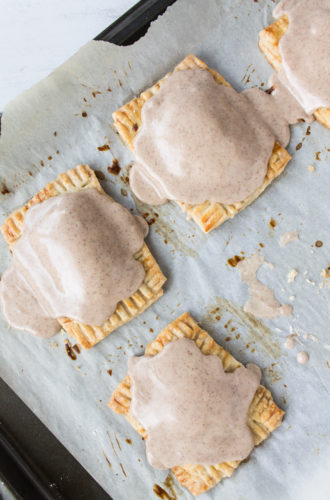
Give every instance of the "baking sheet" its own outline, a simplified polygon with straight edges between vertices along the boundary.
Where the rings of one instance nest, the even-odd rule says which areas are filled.
[[[73,362],[65,353],[64,333],[45,341],[11,330],[0,317],[0,375],[115,500],[155,498],[154,485],[158,484],[174,498],[191,498],[190,494],[176,483],[171,487],[166,471],[155,471],[146,463],[144,443],[124,419],[112,413],[106,406],[111,393],[126,373],[128,356],[143,353],[145,347],[164,326],[187,310],[226,348],[242,362],[255,362],[263,368],[263,383],[271,389],[276,401],[286,412],[284,423],[264,444],[254,450],[249,461],[241,465],[234,475],[200,498],[211,499],[307,499],[316,494],[318,499],[330,498],[328,475],[330,463],[329,424],[330,338],[328,320],[330,309],[330,282],[319,275],[329,264],[328,250],[330,242],[327,219],[329,184],[330,132],[314,122],[308,136],[306,123],[293,127],[289,151],[294,155],[285,172],[253,205],[209,235],[203,235],[192,221],[187,221],[178,207],[171,203],[155,209],[159,216],[152,226],[147,242],[168,278],[164,296],[141,316],[119,329],[90,351],[81,352]],[[256,85],[266,88],[271,69],[257,49],[258,31],[271,22],[272,1],[179,0],[151,26],[146,36],[131,47],[118,47],[102,42],[90,42],[47,78],[9,104],[3,112],[0,154],[1,220],[59,173],[80,163],[87,163],[103,174],[102,185],[109,194],[129,208],[136,206],[124,179],[133,155],[122,144],[111,124],[111,112],[153,83],[192,51],[222,74],[237,90]],[[244,313],[242,307],[248,296],[247,286],[241,283],[238,271],[227,264],[227,259],[241,252],[248,256],[259,250],[275,268],[262,267],[258,277],[273,289],[281,303],[288,303],[295,295],[293,317],[260,321]],[[300,240],[283,248],[279,246],[280,235],[287,230],[299,230]],[[285,337],[294,331],[302,345],[291,352],[283,347]],[[0,273],[10,262],[9,250],[1,239],[0,248]],[[298,366],[295,357],[300,348],[308,351],[311,359],[306,366]],[[123,174],[116,177],[106,170],[114,158],[118,158]],[[287,284],[287,273],[294,268],[300,273],[293,283]],[[136,202],[137,209],[153,218],[154,210]],[[111,149],[101,152],[97,147],[108,144]],[[316,239],[323,242],[321,249],[314,246]],[[275,229],[268,224],[272,217],[276,223]],[[314,172],[309,172],[308,165],[316,167]]]

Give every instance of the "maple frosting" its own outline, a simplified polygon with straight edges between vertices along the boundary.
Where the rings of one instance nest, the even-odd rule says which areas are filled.
[[[197,204],[207,201],[230,203],[242,201],[262,185],[267,171],[267,167],[276,139],[285,145],[289,138],[288,123],[279,117],[276,108],[269,103],[267,116],[263,113],[264,101],[270,102],[272,97],[257,89],[249,89],[248,93],[237,93],[233,88],[217,83],[209,71],[198,69],[189,69],[175,72],[164,81],[157,93],[143,104],[141,120],[142,124],[134,140],[135,161],[130,174],[130,185],[136,196],[144,202],[155,205],[164,203],[168,199]],[[260,106],[256,109],[256,101]]]
[[[64,194],[50,198],[30,208],[25,215],[22,235],[13,247],[13,259],[11,265],[3,274],[0,285],[0,301],[3,314],[10,325],[16,328],[26,330],[35,335],[47,337],[57,332],[60,328],[57,318],[65,316],[89,325],[102,325],[115,310],[118,302],[132,295],[139,287],[144,279],[145,273],[143,266],[134,258],[134,254],[141,249],[144,239],[148,232],[148,225],[144,220],[131,214],[123,207],[95,189],[87,189],[82,191]]]
[[[279,41],[279,51],[282,59],[280,68],[276,78],[287,88],[300,104],[306,113],[310,114],[322,107],[330,108],[330,74],[328,69],[330,65],[330,5],[329,0],[282,0],[274,10],[274,17],[288,16],[289,28]]]
[[[194,463],[209,465],[232,460],[241,460],[247,457],[254,446],[253,436],[247,423],[248,409],[260,382],[261,372],[256,365],[241,366],[231,373],[225,373],[220,357],[213,355],[204,355],[192,339],[181,338],[167,344],[160,353],[152,357],[146,355],[129,359],[129,374],[132,381],[132,395],[131,412],[147,431],[146,447],[148,460],[153,467],[164,470],[179,465]]]

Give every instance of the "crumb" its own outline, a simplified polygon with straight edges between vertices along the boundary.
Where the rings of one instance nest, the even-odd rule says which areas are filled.
[[[118,175],[121,169],[119,162],[117,158],[114,158],[112,165],[107,167],[108,172],[115,175]]]
[[[295,269],[293,269],[288,273],[287,277],[287,281],[288,283],[292,283],[295,279],[297,277],[298,273]]]
[[[330,269],[329,267],[326,269],[322,269],[321,273],[320,274],[321,277],[329,279],[327,278],[330,278]]]
[[[272,217],[269,222],[269,225],[273,230],[276,226],[276,222]]]
[[[106,151],[110,150],[110,146],[106,144],[103,145],[96,148],[100,151]]]
[[[228,259],[227,262],[231,267],[236,267],[238,263],[244,259],[245,258],[237,255],[232,256],[234,257]]]

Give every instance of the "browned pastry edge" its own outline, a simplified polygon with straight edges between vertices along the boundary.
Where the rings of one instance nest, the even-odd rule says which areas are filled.
[[[200,328],[198,324],[189,313],[185,313],[164,328],[158,335],[146,348],[145,354],[152,356],[158,354],[166,344],[183,337],[192,339],[205,355],[215,354],[221,359],[225,372],[231,372],[242,365],[228,352],[214,341],[208,333]],[[257,390],[248,411],[248,424],[253,434],[255,445],[259,444],[264,440],[281,424],[284,413],[273,401],[270,391],[260,385]],[[173,472],[180,483],[187,488],[194,495],[198,495],[213,487],[224,478],[231,476],[233,472],[239,465],[241,461],[233,461],[209,466],[205,466],[197,464],[192,464],[174,467]],[[113,411],[124,416],[138,433],[145,439],[147,438],[146,431],[130,412],[131,396],[131,381],[128,374],[114,391],[108,404]]]
[[[202,230],[206,233],[214,229],[229,219],[233,217],[256,199],[276,177],[280,175],[283,171],[291,157],[287,151],[275,141],[274,149],[268,163],[268,168],[264,182],[256,191],[247,198],[241,202],[232,204],[223,204],[208,201],[202,204],[194,205],[178,202],[184,212],[195,221]],[[124,143],[134,152],[133,141],[141,125],[141,113],[144,103],[157,92],[162,84],[172,74],[169,73],[150,88],[141,93],[140,96],[132,100],[113,113],[114,125]],[[206,70],[210,72],[217,83],[223,85],[230,86],[228,82],[218,73],[214,70],[210,69],[206,64],[194,55],[190,54],[180,63],[175,67],[174,71],[194,69],[198,68]]]
[[[259,33],[259,48],[273,68],[277,71],[279,71],[282,61],[279,49],[279,41],[289,28],[289,21],[287,16],[283,15],[274,22]],[[315,118],[330,130],[330,108],[319,108],[314,114]]]
[[[104,325],[99,326],[87,325],[66,317],[58,318],[63,329],[85,348],[90,348],[108,335],[117,328],[139,315],[163,294],[162,287],[166,280],[157,263],[145,243],[140,251],[135,254],[135,258],[144,265],[145,273],[144,281],[136,292],[130,297],[119,302],[115,311],[109,318]],[[2,234],[11,249],[22,233],[24,218],[30,207],[51,197],[67,192],[72,192],[86,189],[95,188],[101,193],[107,196],[103,190],[93,170],[87,165],[78,165],[77,167],[59,175],[57,179],[49,183],[23,206],[11,214],[1,227]]]

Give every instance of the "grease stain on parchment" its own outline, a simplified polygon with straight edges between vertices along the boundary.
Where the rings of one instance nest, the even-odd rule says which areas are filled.
[[[201,320],[201,324],[206,323],[215,323],[217,320],[217,316],[223,316],[227,313],[236,324],[244,328],[248,336],[247,340],[251,343],[255,344],[260,347],[269,355],[274,359],[278,359],[281,354],[281,347],[272,339],[273,335],[272,331],[259,319],[255,318],[253,315],[246,312],[240,306],[220,297],[215,297],[213,303],[207,306],[205,313]]]
[[[179,252],[180,255],[186,255],[191,257],[195,257],[198,255],[198,251],[190,246],[184,242],[188,240],[187,235],[180,231],[176,225],[174,229],[174,224],[169,219],[177,215],[173,213],[173,204],[167,203],[156,207],[156,211],[149,205],[143,203],[132,194],[137,210],[141,215],[148,213],[150,218],[153,220],[153,225],[154,231],[162,237],[165,244],[168,244],[173,247],[173,250]],[[202,233],[198,239],[200,243],[205,237]],[[184,217],[184,214],[179,213],[178,216]],[[194,230],[199,231],[197,226],[192,229]]]
[[[118,456],[117,452],[115,448],[109,432],[107,429],[106,433],[110,441],[111,445],[112,448],[116,456],[118,457]]]
[[[154,484],[153,489],[154,494],[163,500],[178,500],[179,497],[185,499],[187,498],[183,490],[179,489],[172,472],[170,472],[167,476],[162,485]]]
[[[112,467],[112,465],[105,452],[104,451],[103,449],[102,452],[107,463],[109,468],[111,469]]]

